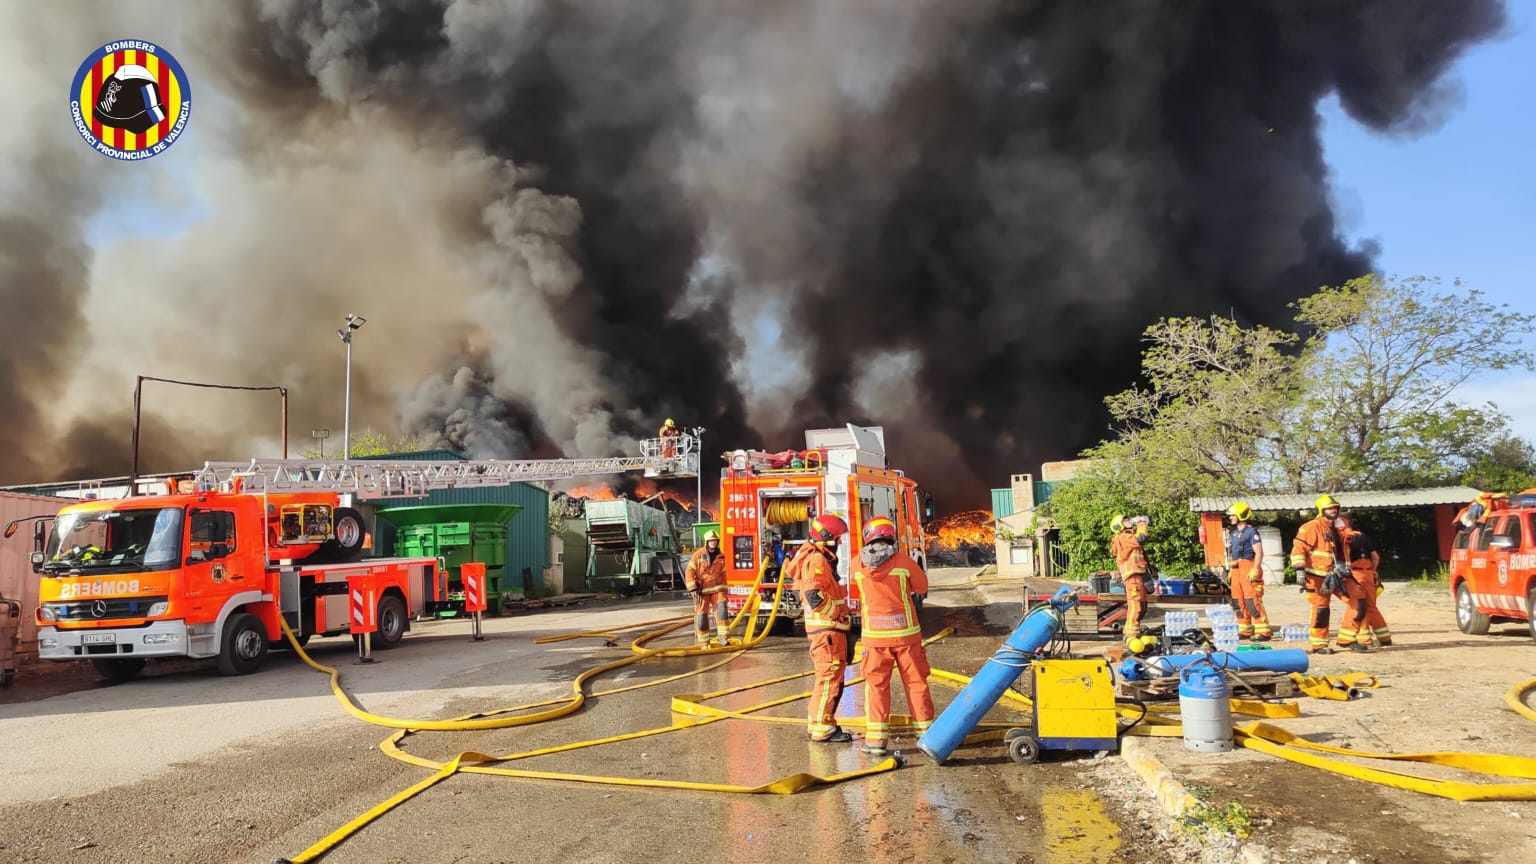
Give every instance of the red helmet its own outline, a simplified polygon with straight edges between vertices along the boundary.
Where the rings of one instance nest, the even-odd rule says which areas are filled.
[[[879,540],[895,542],[897,538],[897,531],[893,521],[885,517],[878,517],[871,520],[865,525],[862,536],[863,543],[867,544]]]
[[[810,533],[812,542],[821,543],[835,543],[837,539],[846,534],[848,529],[847,523],[840,517],[829,514],[823,514],[814,518],[811,523]]]

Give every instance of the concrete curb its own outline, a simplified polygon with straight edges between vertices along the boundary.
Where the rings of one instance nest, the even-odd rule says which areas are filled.
[[[1157,758],[1142,741],[1134,737],[1122,738],[1120,755],[1142,780],[1157,800],[1164,813],[1173,818],[1180,818],[1195,807],[1199,802],[1161,760]]]

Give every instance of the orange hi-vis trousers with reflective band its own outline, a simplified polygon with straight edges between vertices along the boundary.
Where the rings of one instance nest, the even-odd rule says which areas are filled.
[[[1376,603],[1376,596],[1378,580],[1375,569],[1367,559],[1352,563],[1351,568],[1354,579],[1346,581],[1345,609],[1338,636],[1338,643],[1342,646],[1348,646],[1357,642],[1363,644],[1375,640],[1384,645],[1391,645],[1391,632]]]
[[[1267,638],[1272,634],[1263,602],[1264,587],[1261,581],[1254,580],[1252,575],[1257,566],[1255,560],[1237,560],[1234,565],[1230,581],[1232,597],[1235,605],[1240,638],[1258,637]]]
[[[849,634],[831,629],[809,633],[808,638],[815,677],[808,708],[808,732],[812,738],[822,739],[833,734],[838,727],[835,714],[843,692]]]
[[[721,587],[694,597],[696,642],[701,645],[709,643],[711,635],[710,621],[713,616],[715,627],[715,633],[720,645],[726,645],[728,636],[729,617],[727,613],[727,598],[723,585]]]
[[[1127,606],[1127,615],[1123,630],[1124,637],[1128,639],[1140,636],[1140,623],[1147,607],[1147,597],[1146,576],[1142,574],[1123,576],[1123,582],[1126,590]]]
[[[1312,651],[1328,647],[1329,638],[1331,594],[1324,592],[1322,588],[1324,576],[1308,573],[1304,576],[1304,588],[1311,611],[1309,629],[1309,646]]]
[[[866,639],[861,673],[865,676],[866,729],[865,740],[869,743],[884,743],[889,737],[892,668],[899,670],[912,719],[914,736],[920,737],[928,730],[935,716],[935,707],[927,682],[930,671],[921,637],[917,636],[907,643],[871,646]]]

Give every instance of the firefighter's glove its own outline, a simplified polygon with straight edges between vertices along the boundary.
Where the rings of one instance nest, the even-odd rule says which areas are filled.
[[[910,595],[913,604],[914,610],[920,613],[923,607],[923,602],[927,595],[914,593]]]
[[[701,588],[696,587],[690,590],[690,592],[695,599],[701,600],[703,597],[703,592]]]
[[[1329,573],[1324,579],[1322,585],[1322,589],[1324,593],[1341,595],[1345,593],[1345,589],[1343,577],[1336,570]]]

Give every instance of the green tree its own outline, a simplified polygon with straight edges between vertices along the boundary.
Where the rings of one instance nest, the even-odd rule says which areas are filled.
[[[1477,455],[1459,479],[1464,484],[1482,490],[1510,493],[1536,488],[1536,451],[1529,442],[1506,432],[1495,440],[1482,452]]]
[[[1443,291],[1438,280],[1424,278],[1386,279],[1373,275],[1320,291],[1296,303],[1298,324],[1314,332],[1300,358],[1304,395],[1282,419],[1283,427],[1274,450],[1288,488],[1297,492],[1405,484],[1415,477],[1433,477],[1450,466],[1465,465],[1490,449],[1508,421],[1493,405],[1467,406],[1452,399],[1457,388],[1481,372],[1534,367],[1532,353],[1522,347],[1522,337],[1536,331],[1536,316],[1488,303],[1482,293],[1453,282],[1451,291]]]
[[[392,439],[383,433],[367,430],[352,433],[351,457],[355,459],[383,455],[414,452],[431,449],[425,442],[410,436],[402,436]],[[304,459],[320,459],[320,452],[317,448],[304,451]],[[337,446],[330,454],[330,458],[341,458],[343,450]]]
[[[1067,578],[1082,580],[1095,571],[1115,571],[1116,565],[1109,551],[1111,518],[1116,515],[1147,514],[1152,528],[1146,547],[1149,562],[1161,571],[1182,576],[1203,567],[1204,555],[1198,541],[1198,515],[1190,511],[1185,499],[1150,500],[1138,494],[1124,475],[1117,472],[1117,462],[1100,460],[1092,463],[1071,480],[1056,484],[1037,521],[1044,520],[1060,529],[1059,542],[1069,558]]]

